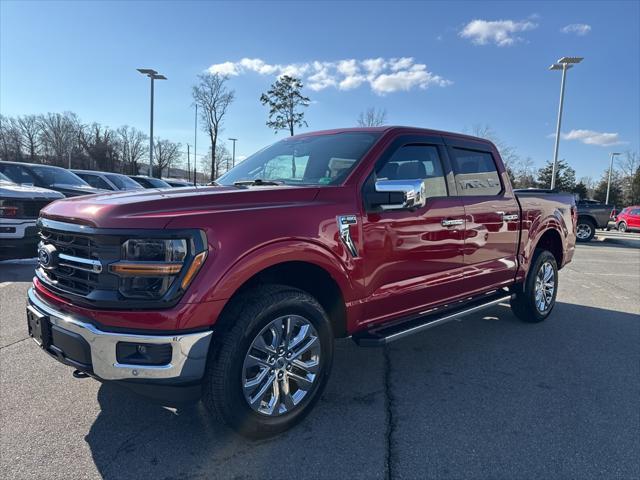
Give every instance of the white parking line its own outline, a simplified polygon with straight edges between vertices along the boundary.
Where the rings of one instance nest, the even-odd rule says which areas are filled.
[[[14,282],[1,282],[0,284],[0,288],[3,288],[12,284]]]

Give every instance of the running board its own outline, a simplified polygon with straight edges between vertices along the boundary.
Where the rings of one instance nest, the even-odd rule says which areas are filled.
[[[511,294],[505,295],[504,290],[463,302],[459,302],[461,306],[450,305],[431,311],[423,312],[419,316],[395,323],[389,326],[373,328],[366,331],[357,333],[352,336],[353,342],[362,347],[378,347],[408,336],[474,313],[510,300]]]

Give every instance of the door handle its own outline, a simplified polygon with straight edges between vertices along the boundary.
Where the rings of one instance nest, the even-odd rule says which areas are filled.
[[[441,225],[444,227],[448,227],[452,226],[463,225],[465,220],[461,219],[444,219],[442,220],[441,221]]]
[[[502,211],[498,211],[495,213],[499,215],[503,218],[502,219],[503,222],[507,221],[511,221],[518,220],[519,216],[518,214],[506,214],[506,213]]]

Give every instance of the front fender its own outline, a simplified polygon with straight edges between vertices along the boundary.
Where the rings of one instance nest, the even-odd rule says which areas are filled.
[[[232,264],[226,270],[211,287],[202,301],[206,302],[211,301],[228,299],[247,281],[261,271],[278,264],[292,261],[309,263],[319,267],[326,271],[338,285],[346,302],[356,298],[356,288],[351,280],[350,273],[339,258],[325,247],[312,242],[301,240],[287,240],[274,242],[260,247],[239,258]]]

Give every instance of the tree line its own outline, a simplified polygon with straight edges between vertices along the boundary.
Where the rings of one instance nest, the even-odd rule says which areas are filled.
[[[74,168],[118,172],[128,174],[139,174],[142,166],[148,162],[149,137],[136,128],[125,125],[115,129],[95,123],[85,124],[72,112],[12,117],[0,116],[0,158],[4,160],[25,161]],[[200,157],[200,168],[209,179],[216,179],[232,166],[233,161],[226,146],[220,139],[228,112],[236,97],[234,90],[229,87],[229,77],[218,73],[205,73],[197,76],[197,82],[192,88],[192,100],[197,109],[200,128],[207,134],[209,145],[207,154]],[[303,84],[300,79],[283,74],[259,98],[260,103],[268,108],[266,126],[277,132],[283,130],[294,136],[296,129],[308,125],[305,119],[305,110],[310,104],[310,99],[302,94]],[[530,157],[522,158],[515,148],[504,142],[489,125],[474,125],[468,133],[491,140],[499,150],[515,188],[548,188],[551,182],[552,162],[548,161],[542,168],[536,169]],[[637,152],[628,151],[617,158],[612,175],[609,202],[616,205],[640,204],[640,159]],[[571,192],[581,199],[591,198],[605,202],[608,180],[608,168],[598,181],[586,176],[576,181],[575,170],[564,160],[559,160],[556,175],[556,190]],[[170,176],[171,169],[185,167],[184,150],[180,143],[154,137],[154,176]],[[387,110],[371,107],[361,112],[356,121],[357,126],[364,127],[381,126],[387,123]],[[194,164],[189,163],[189,170],[196,167],[195,156]]]

